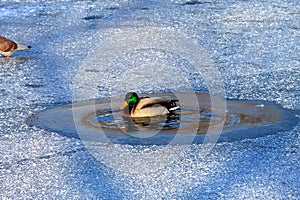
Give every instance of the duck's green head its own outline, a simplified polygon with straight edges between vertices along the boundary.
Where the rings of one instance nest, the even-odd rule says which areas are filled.
[[[130,92],[125,96],[125,100],[129,105],[133,105],[137,104],[137,103],[139,99],[138,95],[134,92]]]
[[[131,107],[133,107],[138,103],[139,99],[138,95],[134,92],[130,92],[126,94],[124,103],[121,105],[120,110],[122,110],[129,105]]]

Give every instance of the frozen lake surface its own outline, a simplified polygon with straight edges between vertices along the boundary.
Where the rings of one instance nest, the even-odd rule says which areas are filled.
[[[0,62],[0,196],[4,199],[51,199],[55,198],[72,199],[298,199],[300,195],[300,123],[291,130],[253,139],[239,141],[219,143],[213,147],[209,144],[199,144],[161,147],[157,146],[105,145],[87,144],[75,138],[68,138],[57,133],[26,125],[26,120],[32,115],[55,105],[67,104],[73,101],[124,95],[129,90],[134,90],[140,93],[151,93],[188,90],[187,81],[192,89],[199,92],[211,92],[210,82],[213,86],[222,81],[222,94],[229,99],[272,101],[287,109],[300,111],[300,4],[298,0],[284,1],[277,0],[265,1],[237,1],[225,0],[189,1],[101,1],[6,1],[0,1],[0,34],[16,41],[33,46],[30,52],[18,52],[7,62]],[[205,77],[193,68],[192,63],[177,52],[171,52],[166,49],[135,49],[133,45],[121,38],[113,38],[112,35],[125,33],[129,30],[138,31],[140,27],[157,27],[177,32],[196,41],[205,51],[206,58],[213,61],[216,73],[219,77]],[[95,63],[99,53],[105,55],[103,61],[110,56],[111,51],[101,52],[102,44],[106,44],[104,48],[123,53],[119,45],[132,50],[116,56],[114,62],[107,67],[100,66],[108,63]],[[116,39],[107,43],[107,38]],[[193,49],[186,54],[193,55]],[[145,37],[143,41],[152,40]],[[94,89],[87,91],[85,87]],[[218,88],[213,92],[219,92]]]

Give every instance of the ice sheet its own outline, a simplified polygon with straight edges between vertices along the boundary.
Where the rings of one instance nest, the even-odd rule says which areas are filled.
[[[277,0],[267,1],[200,1],[126,1],[19,1],[0,1],[0,34],[33,47],[30,52],[17,52],[9,62],[0,62],[0,190],[1,198],[18,199],[51,199],[55,198],[72,199],[245,199],[298,199],[300,190],[299,125],[290,131],[255,139],[217,144],[207,156],[200,154],[206,145],[168,146],[159,157],[166,155],[175,155],[183,148],[186,152],[164,168],[149,174],[139,174],[133,173],[147,167],[147,162],[143,163],[137,156],[127,163],[135,163],[130,172],[108,167],[107,163],[99,161],[88,152],[81,140],[66,138],[56,133],[28,126],[25,121],[30,115],[45,109],[50,105],[68,103],[72,102],[72,90],[77,73],[95,46],[113,34],[121,32],[126,28],[133,28],[146,26],[165,27],[177,31],[194,39],[209,53],[221,75],[227,97],[234,99],[252,99],[274,101],[286,108],[300,110],[300,69],[299,65],[300,3],[296,0],[285,2]],[[157,57],[167,69],[172,68],[180,72],[183,66],[187,68],[182,72],[196,91],[207,91],[207,86],[198,72],[186,70],[190,63],[172,52],[145,50],[139,52],[150,64]],[[106,73],[109,77],[97,77],[98,91],[87,95],[99,98],[107,98],[115,93],[107,91],[112,85],[112,79],[138,63],[136,52],[127,52],[129,54],[120,56]],[[162,92],[166,90],[165,83],[172,89],[177,85],[179,89],[185,88],[185,81],[174,82],[166,81],[156,83],[152,81],[145,85],[140,82],[134,87],[137,91],[147,93]],[[102,147],[107,151],[109,160],[129,159],[108,153],[118,147],[128,153],[145,155],[149,152],[157,151],[158,147],[125,146]],[[145,77],[143,73],[134,76],[139,80]],[[91,70],[91,77],[98,72]]]

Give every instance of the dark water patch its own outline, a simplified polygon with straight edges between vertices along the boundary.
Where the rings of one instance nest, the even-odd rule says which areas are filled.
[[[120,8],[118,7],[108,7],[110,8],[106,8],[106,10],[118,10]]]
[[[81,19],[88,20],[86,21],[91,20],[103,19],[107,17],[108,16],[102,15],[92,15],[90,16],[84,17]]]
[[[194,0],[192,1],[188,1],[180,5],[185,6],[196,5],[207,4],[211,4],[211,2],[203,1],[198,1]]]
[[[27,83],[26,82],[25,87],[34,88],[40,88],[46,86],[44,84],[34,83]]]

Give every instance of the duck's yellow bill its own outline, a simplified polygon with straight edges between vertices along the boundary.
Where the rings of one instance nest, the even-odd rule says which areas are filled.
[[[128,104],[125,100],[124,102],[120,107],[119,109],[122,110],[124,110],[126,106],[127,108]]]

